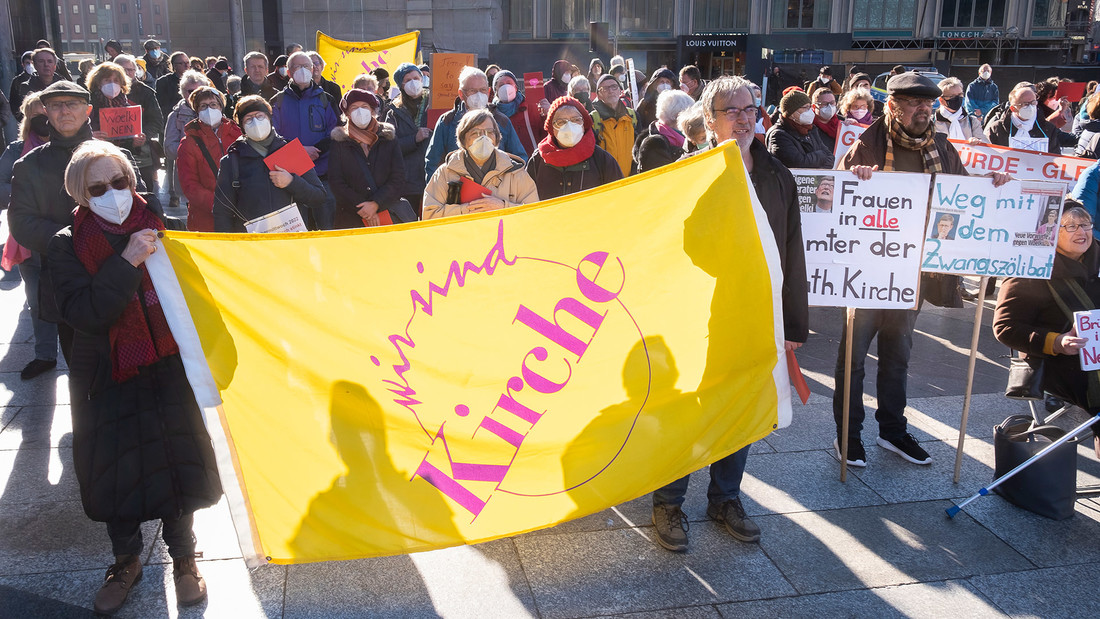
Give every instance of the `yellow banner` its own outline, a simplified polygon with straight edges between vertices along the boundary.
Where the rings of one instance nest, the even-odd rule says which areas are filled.
[[[198,332],[198,341],[223,404],[214,430],[225,432],[232,461],[222,476],[237,475],[252,532],[240,532],[268,562],[290,563],[378,556],[478,542],[554,525],[636,498],[761,438],[790,420],[789,390],[783,352],[779,258],[767,219],[748,183],[737,149],[726,147],[591,191],[515,209],[383,228],[303,234],[239,235],[170,232],[164,244]],[[201,403],[210,397],[192,376]]]
[[[369,42],[352,42],[335,39],[317,30],[316,41],[316,50],[327,63],[322,75],[340,86],[342,92],[346,92],[353,87],[356,76],[383,67],[392,75],[395,69],[403,62],[415,63],[417,54],[419,31],[415,31],[382,40]]]

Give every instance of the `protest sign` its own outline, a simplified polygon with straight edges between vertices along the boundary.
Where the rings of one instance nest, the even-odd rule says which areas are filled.
[[[523,74],[525,100],[535,104],[546,98],[544,88],[544,76],[542,72],[529,72]]]
[[[922,174],[875,172],[869,181],[860,181],[852,172],[802,169],[793,169],[800,203],[809,292],[809,304],[817,306],[905,309],[917,307],[920,261],[930,175]]]
[[[1023,180],[1038,180],[1055,181],[1065,184],[1067,193],[1071,192],[1084,170],[1095,164],[1095,160],[1069,156],[1053,155],[1048,153],[1014,149],[995,145],[986,144],[972,145],[962,140],[949,140],[957,150],[965,167],[970,174],[983,176],[993,172],[1001,172]]]
[[[1047,137],[1013,136],[1009,138],[1009,144],[1010,148],[1024,151],[1044,153],[1048,152],[1049,140]]]
[[[295,202],[270,213],[245,222],[244,226],[247,233],[261,234],[307,232],[307,229],[299,209]]]
[[[431,64],[431,109],[453,109],[455,98],[459,96],[459,87],[458,78],[461,71],[465,66],[476,66],[476,55],[472,53],[432,53],[430,58]]]
[[[1089,371],[1100,370],[1100,310],[1074,311],[1074,321],[1077,336],[1089,340],[1080,350],[1080,360],[1082,371]]]
[[[142,110],[141,106],[128,106],[124,107],[110,107],[100,108],[99,119],[100,130],[106,133],[109,139],[118,139],[131,138],[139,135],[143,132],[141,126]]]
[[[279,166],[291,174],[302,176],[315,167],[314,163],[297,137],[294,139],[264,159],[266,166],[273,171]]]
[[[1012,181],[995,188],[991,178],[947,175],[936,175],[930,206],[922,266],[922,271],[952,274],[1050,279],[1064,193],[1064,184],[1035,181]]]
[[[1087,89],[1087,82],[1060,82],[1056,90],[1055,98],[1060,99],[1064,97],[1071,102],[1076,103],[1082,99]]]
[[[630,98],[632,105],[636,106],[639,102],[639,95],[637,81],[635,78],[635,65],[634,60],[631,58],[627,60],[627,78],[629,86]]]
[[[834,161],[839,162],[849,149],[866,129],[866,128],[859,125],[849,125],[841,123],[839,127],[834,152]]]
[[[357,42],[339,40],[325,34],[318,30],[316,34],[316,49],[325,62],[323,76],[339,85],[342,93],[353,88],[355,79],[359,74],[383,67],[392,75],[396,68],[404,62],[416,63],[418,51],[419,30],[377,41]]]

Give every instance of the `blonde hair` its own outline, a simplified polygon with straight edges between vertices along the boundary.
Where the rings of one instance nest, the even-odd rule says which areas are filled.
[[[86,87],[92,96],[96,96],[99,91],[99,86],[109,76],[113,75],[117,77],[122,88],[122,94],[129,94],[131,86],[131,81],[121,66],[111,61],[106,61],[94,67],[88,74],[86,81]]]
[[[87,173],[92,163],[103,158],[114,159],[128,180],[132,192],[137,190],[137,178],[133,167],[125,153],[118,147],[107,141],[94,139],[83,142],[75,151],[65,171],[64,186],[68,194],[81,206],[88,207],[90,197],[87,191]]]
[[[30,124],[31,110],[36,104],[42,106],[44,111],[44,105],[40,98],[41,91],[35,91],[26,96],[20,106],[20,112],[22,116],[19,127],[19,134],[21,139],[25,142],[28,138],[31,131]]]
[[[869,89],[860,87],[850,90],[844,95],[839,106],[841,114],[847,115],[851,105],[857,101],[864,101],[868,104],[868,109],[873,111],[874,99]]]

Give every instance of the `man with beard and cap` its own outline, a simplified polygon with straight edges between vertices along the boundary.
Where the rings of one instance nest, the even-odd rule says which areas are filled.
[[[809,168],[828,169],[833,167],[834,157],[832,150],[827,146],[821,130],[814,126],[814,122],[817,117],[809,96],[800,90],[793,90],[783,97],[780,104],[781,115],[777,123],[768,130],[766,137],[767,150],[789,168]]]
[[[1000,117],[993,119],[986,127],[989,139],[992,144],[1016,148],[1021,148],[1031,143],[1030,140],[1037,138],[1045,140],[1045,147],[1039,151],[1053,154],[1060,154],[1060,131],[1038,114],[1038,99],[1034,87],[1030,84],[1020,83],[1010,92],[1008,98],[1008,107]]]
[[[282,90],[290,83],[290,78],[287,66],[288,57],[284,55],[280,55],[276,59],[273,65],[272,72],[267,75],[268,80],[277,92]]]
[[[624,104],[621,99],[622,86],[613,73],[601,75],[596,85],[596,99],[593,103],[592,120],[598,145],[612,155],[617,161],[624,176],[629,175],[633,161],[632,154],[638,128],[638,117],[634,110]]]
[[[525,151],[534,153],[539,143],[546,134],[543,128],[544,118],[537,103],[526,100],[524,90],[512,72],[499,69],[493,82],[494,102],[490,107],[508,117]]]
[[[748,81],[740,77],[724,76],[711,81],[700,98],[710,143],[703,151],[730,140],[734,140],[773,235],[782,273],[782,319],[785,350],[794,351],[807,341],[809,330],[807,277],[796,184],[793,175],[755,139],[755,101]],[[709,258],[695,263],[716,280],[709,329],[706,368],[729,367],[740,348],[734,338],[738,332],[719,326],[736,319],[728,313],[742,301],[729,275],[739,269],[737,257],[742,250],[714,231],[730,224],[729,214],[742,207],[731,196],[726,204],[719,203],[710,209],[700,207],[683,223],[685,251],[694,258]],[[748,543],[757,543],[761,536],[760,527],[747,516],[740,499],[740,490],[751,445],[710,464],[706,516],[719,523],[737,540]],[[688,549],[687,518],[681,509],[689,484],[689,475],[654,491],[652,516],[658,544],[667,549],[680,552]],[[744,412],[724,404],[734,398],[731,392],[737,388],[725,375],[717,376],[704,371],[697,393],[699,403],[704,409],[728,411],[729,415],[740,415]]]
[[[639,126],[643,130],[656,120],[656,100],[661,93],[672,89],[678,84],[678,79],[675,73],[666,67],[662,67],[654,71],[643,92],[639,94],[641,101],[635,105]]]
[[[552,69],[551,79],[546,82],[544,86],[545,97],[548,102],[552,102],[558,98],[568,94],[568,84],[571,80],[573,76],[571,72],[572,64],[566,60],[562,59],[555,62]]]
[[[910,310],[888,309],[856,309],[855,313],[850,382],[851,389],[847,460],[848,465],[859,467],[868,465],[861,435],[865,412],[863,404],[865,360],[872,340],[877,336],[878,371],[877,382],[878,409],[875,416],[879,426],[877,444],[914,464],[931,464],[931,458],[908,430],[905,416],[907,375],[915,323],[919,312],[918,308]],[[936,132],[933,120],[933,103],[942,93],[932,80],[913,72],[906,72],[889,79],[887,86],[889,95],[884,116],[867,128],[837,165],[837,169],[850,170],[863,180],[869,180],[875,170],[968,175],[958,153],[945,134]],[[943,306],[961,307],[958,277],[933,274],[937,277],[923,276],[920,297]],[[835,448],[839,459],[842,429],[846,328],[842,331],[835,370],[835,390],[833,404],[836,432]],[[1000,186],[1012,179],[1007,175],[993,174],[994,185]]]

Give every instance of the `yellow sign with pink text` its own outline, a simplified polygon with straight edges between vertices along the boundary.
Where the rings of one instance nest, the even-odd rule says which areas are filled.
[[[728,146],[590,191],[513,209],[381,228],[282,235],[169,233],[164,244],[182,295],[168,316],[190,315],[196,341],[178,336],[200,404],[219,410],[208,418],[246,558],[255,562],[294,563],[390,555],[479,542],[555,525],[639,497],[754,442],[790,422],[790,394],[783,344],[780,261],[768,221],[750,185],[736,147]]]
[[[397,67],[404,62],[415,63],[417,59],[419,30],[377,41],[363,42],[342,41],[317,31],[315,48],[325,62],[323,76],[339,85],[342,93],[351,90],[358,75],[382,68],[392,74]]]

